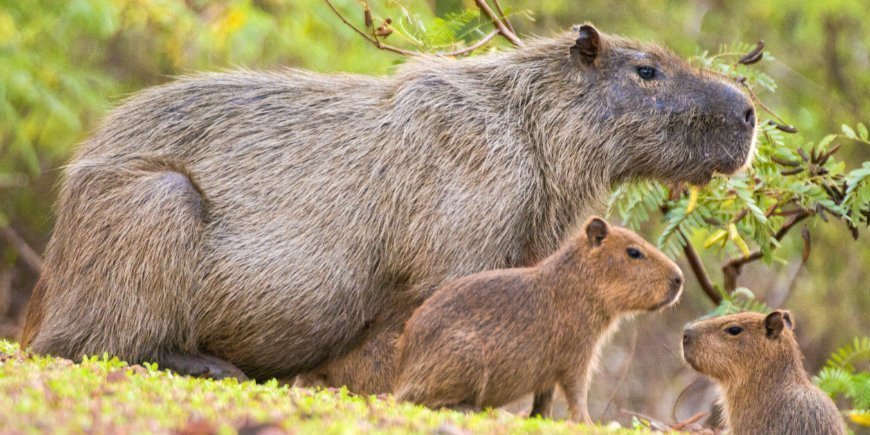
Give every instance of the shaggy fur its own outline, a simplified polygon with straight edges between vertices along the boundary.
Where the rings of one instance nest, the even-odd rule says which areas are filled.
[[[800,435],[804,434],[837,435],[846,433],[845,426],[833,401],[810,381],[802,365],[803,357],[793,334],[793,322],[789,312],[777,310],[766,316],[759,313],[743,313],[719,317],[691,324],[684,332],[683,353],[685,360],[696,370],[715,379],[722,386],[728,425],[735,435],[760,434]]]
[[[459,60],[433,57],[414,58],[389,77],[316,74],[299,70],[200,74],[143,91],[113,111],[67,166],[57,205],[57,224],[45,254],[45,269],[29,305],[23,339],[33,350],[73,358],[106,351],[130,362],[156,360],[173,369],[172,355],[218,357],[255,378],[286,377],[308,372],[360,392],[388,391],[392,383],[392,344],[412,310],[444,282],[482,270],[531,264],[553,252],[587,212],[601,205],[613,184],[635,178],[704,182],[715,171],[730,173],[750,160],[755,126],[749,101],[733,85],[691,67],[670,52],[658,47],[602,34],[596,59],[579,63],[571,53],[577,33],[530,42],[526,48]],[[661,75],[647,82],[638,77],[637,64],[657,66]]]
[[[673,304],[681,293],[683,277],[677,265],[635,233],[621,228],[611,228],[600,218],[592,217],[584,227],[585,231],[535,267],[487,271],[457,280],[436,291],[410,318],[397,346],[399,369],[395,397],[431,407],[492,407],[504,405],[529,393],[536,393],[533,413],[549,416],[554,386],[559,383],[565,393],[573,420],[591,423],[587,406],[587,391],[599,351],[622,317],[633,312],[654,310]],[[638,259],[630,256],[630,248],[640,253]]]

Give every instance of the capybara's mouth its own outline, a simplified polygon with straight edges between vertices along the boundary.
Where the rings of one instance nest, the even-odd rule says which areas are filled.
[[[682,286],[680,288],[668,291],[668,296],[662,301],[652,307],[649,311],[656,311],[670,306],[676,303],[682,291]]]
[[[682,349],[682,357],[685,362],[690,365],[693,369],[697,370],[693,361],[691,354],[690,346],[685,344],[683,344]]]

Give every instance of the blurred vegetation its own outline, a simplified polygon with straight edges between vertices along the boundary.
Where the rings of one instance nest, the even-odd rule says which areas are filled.
[[[827,180],[857,180],[870,157],[864,126],[870,123],[870,31],[865,24],[866,2],[862,0],[811,2],[764,0],[748,3],[717,0],[620,2],[589,0],[578,4],[556,0],[502,0],[519,36],[548,35],[585,21],[594,22],[602,31],[660,42],[708,67],[726,67],[733,59],[724,57],[710,64],[713,52],[744,51],[761,38],[767,43],[765,61],[737,73],[748,76],[761,100],[800,132],[786,137],[768,125],[761,143],[762,154],[800,163],[805,172],[782,177],[783,168],[763,158],[755,166],[766,183],[760,187],[750,176],[716,180],[703,191],[652,185],[623,187],[650,202],[621,217],[638,226],[646,236],[678,250],[677,242],[689,240],[701,248],[702,261],[717,284],[722,263],[759,247],[766,261],[745,266],[739,282],[759,304],[755,308],[787,306],[801,319],[798,334],[811,371],[820,368],[830,354],[870,328],[870,252],[865,234],[855,242],[845,224],[827,224],[815,215],[781,241],[772,244],[771,232],[785,223],[782,216],[765,223],[756,212],[735,223],[734,230],[726,223],[743,209],[765,211],[779,199],[768,195],[778,189],[802,190],[799,204],[812,208],[821,203],[847,220],[860,214],[862,202],[853,198],[847,210],[829,196],[800,154],[842,145],[836,157],[825,163]],[[195,71],[242,67],[259,68],[298,67],[319,71],[387,74],[407,57],[377,49],[341,22],[322,0],[29,0],[0,0],[0,228],[10,230],[18,239],[0,238],[0,312],[16,320],[38,273],[20,247],[23,242],[40,252],[50,236],[55,188],[61,168],[104,113],[134,91]],[[408,50],[449,51],[468,46],[492,30],[487,19],[478,16],[472,0],[370,0],[374,25],[390,28],[385,41]],[[713,308],[690,277],[684,306],[701,316]],[[355,25],[364,28],[361,0],[331,1]],[[799,234],[805,226],[811,235],[812,251],[804,266],[805,242]],[[476,53],[510,47],[508,41],[498,37]],[[706,226],[703,217],[718,217],[722,226]],[[748,192],[731,200],[714,192]],[[667,203],[668,214],[663,216],[656,208]]]

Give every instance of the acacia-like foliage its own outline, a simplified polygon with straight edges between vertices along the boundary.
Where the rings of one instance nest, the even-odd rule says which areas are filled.
[[[814,383],[833,398],[841,397],[847,401],[850,409],[846,411],[849,418],[857,424],[870,427],[870,374],[865,368],[870,363],[870,336],[855,337],[853,341],[834,352],[820,372],[813,379]],[[865,366],[864,370],[859,370],[861,363]]]

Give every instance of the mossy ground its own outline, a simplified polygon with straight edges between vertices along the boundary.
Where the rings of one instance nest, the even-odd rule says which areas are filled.
[[[147,364],[131,366],[114,358],[94,357],[75,363],[69,360],[35,355],[20,350],[17,344],[0,340],[0,433],[186,433],[191,434],[244,432],[249,433],[426,433],[563,434],[638,433],[630,430],[582,426],[566,422],[523,418],[495,409],[469,415],[452,411],[436,411],[395,401],[389,396],[355,396],[342,389],[315,390],[292,388],[274,381],[259,383],[230,380],[217,381],[179,376]]]

